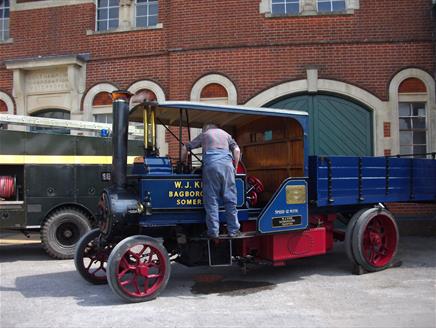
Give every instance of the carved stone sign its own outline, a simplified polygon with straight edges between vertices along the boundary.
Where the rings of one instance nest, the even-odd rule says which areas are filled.
[[[70,86],[68,81],[68,77],[66,69],[52,69],[48,70],[43,70],[31,71],[27,72],[25,81],[27,93],[38,93],[53,92],[66,91],[70,89]]]

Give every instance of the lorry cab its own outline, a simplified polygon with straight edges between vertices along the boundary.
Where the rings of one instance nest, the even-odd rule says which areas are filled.
[[[135,177],[140,179],[139,192],[141,200],[148,198],[154,215],[140,219],[143,224],[161,225],[166,223],[174,223],[174,217],[168,218],[165,213],[166,210],[184,210],[187,214],[177,219],[177,223],[204,223],[204,216],[202,202],[201,173],[201,153],[195,154],[185,166],[179,159],[171,160],[166,157],[159,157],[154,133],[156,124],[162,124],[179,143],[180,149],[183,144],[181,138],[183,129],[201,128],[206,122],[212,122],[232,135],[241,149],[242,159],[236,178],[239,221],[246,221],[263,211],[281,189],[293,190],[297,195],[301,190],[306,200],[306,183],[304,178],[307,174],[307,149],[305,139],[307,135],[307,113],[288,110],[257,109],[240,106],[219,106],[188,102],[165,102],[163,103],[146,103],[135,106],[129,113],[129,120],[144,123],[145,129],[145,157],[136,159],[133,171]],[[300,215],[300,227],[307,227],[307,210],[282,205],[281,211]],[[259,230],[291,230],[297,228],[298,224],[294,226],[267,227],[263,225],[258,226]]]

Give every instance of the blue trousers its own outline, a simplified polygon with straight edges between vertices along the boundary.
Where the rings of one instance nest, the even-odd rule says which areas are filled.
[[[203,166],[202,176],[203,182],[203,201],[206,214],[206,223],[208,230],[208,235],[213,236],[217,236],[219,233],[219,201],[222,200],[225,210],[225,216],[227,224],[227,229],[229,234],[235,233],[240,227],[237,216],[237,208],[236,210],[237,199],[235,179],[235,170],[231,161],[227,159],[222,159],[214,161]]]

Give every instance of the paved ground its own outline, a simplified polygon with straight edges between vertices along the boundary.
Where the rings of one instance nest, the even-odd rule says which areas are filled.
[[[343,247],[340,243],[332,253],[325,256],[296,260],[286,267],[277,268],[261,266],[253,268],[245,276],[238,267],[214,269],[206,268],[188,268],[173,264],[173,272],[166,290],[158,299],[147,303],[125,304],[117,299],[108,286],[95,286],[87,283],[76,273],[72,261],[59,261],[48,258],[38,244],[0,245],[0,324],[1,328],[20,327],[140,327],[242,326],[311,327],[317,326],[350,327],[436,327],[436,270],[436,237],[403,237],[399,256],[404,266],[377,273],[359,276],[351,275]],[[200,282],[205,277],[216,278],[214,282]]]

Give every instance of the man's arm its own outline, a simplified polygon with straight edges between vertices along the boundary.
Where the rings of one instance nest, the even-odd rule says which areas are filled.
[[[188,159],[188,151],[192,150],[190,149],[195,149],[201,147],[202,138],[202,134],[199,134],[198,136],[189,142],[182,146],[181,157],[181,162],[183,162],[187,163]]]
[[[182,146],[181,157],[181,162],[187,163],[188,157],[188,151],[186,145],[184,145]]]
[[[235,146],[232,152],[233,152],[234,163],[235,169],[237,169],[240,158],[240,148],[237,146]]]

